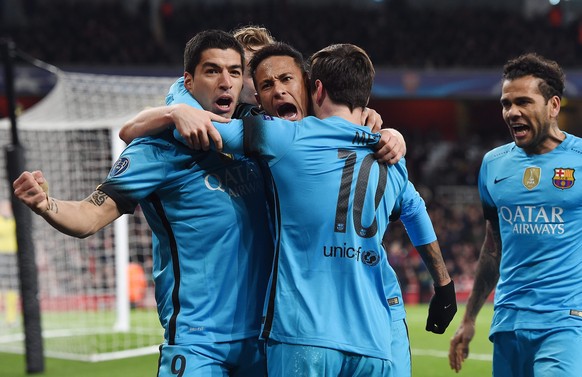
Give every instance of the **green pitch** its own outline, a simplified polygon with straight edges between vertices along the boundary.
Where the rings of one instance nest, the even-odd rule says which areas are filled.
[[[462,376],[480,377],[491,376],[491,361],[492,346],[487,337],[492,311],[492,305],[484,307],[479,317],[476,334],[471,346],[471,353],[462,370],[458,375],[448,367],[448,355],[449,342],[464,312],[464,307],[460,307],[458,312],[452,324],[443,335],[429,333],[424,330],[427,311],[427,305],[420,305],[407,308],[408,320],[413,358],[412,363],[413,377],[427,377]],[[157,369],[157,355],[150,355],[119,360],[93,363],[61,360],[50,358],[46,358],[45,373],[38,376],[55,377],[69,376],[100,377],[155,376]],[[0,376],[5,377],[27,377],[24,356],[0,353],[0,363],[1,367]]]
[[[412,377],[429,377],[460,376],[483,377],[492,375],[491,359],[492,355],[492,344],[487,338],[494,307],[490,303],[482,309],[478,319],[475,336],[470,345],[470,355],[463,365],[463,369],[457,374],[449,367],[448,358],[449,342],[457,328],[464,313],[464,306],[460,307],[453,321],[447,329],[445,334],[439,335],[424,331],[428,309],[425,304],[407,308],[407,319],[409,326],[412,355]]]

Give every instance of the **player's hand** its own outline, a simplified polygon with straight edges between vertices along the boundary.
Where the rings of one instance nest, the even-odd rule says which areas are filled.
[[[15,196],[36,213],[40,215],[49,210],[50,206],[48,190],[48,184],[41,171],[36,171],[32,172],[24,171],[13,183],[13,187]]]
[[[210,147],[210,139],[214,142],[217,151],[221,151],[223,147],[221,135],[212,124],[212,121],[227,123],[231,120],[208,111],[197,109],[187,105],[181,104],[172,107],[171,116],[178,131],[185,140],[188,146],[196,150],[202,150],[207,151]]]
[[[462,364],[469,354],[469,344],[474,336],[475,332],[475,323],[470,321],[463,321],[451,339],[449,353],[449,361],[450,367],[458,373],[462,369]]]
[[[381,115],[374,110],[366,107],[362,113],[361,120],[361,124],[368,127],[373,132],[380,132],[383,122]]]
[[[426,326],[426,331],[432,332],[438,334],[443,334],[453,318],[457,310],[456,296],[455,292],[454,283],[452,280],[447,284],[440,287],[435,287],[435,293],[430,302],[429,307],[429,311]]]
[[[406,144],[402,135],[399,131],[391,128],[388,128],[380,130],[381,137],[376,146],[376,150],[374,154],[376,160],[392,165],[397,163],[406,153]]]

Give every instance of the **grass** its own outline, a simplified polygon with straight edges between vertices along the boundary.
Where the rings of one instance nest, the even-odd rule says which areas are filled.
[[[427,311],[426,305],[410,306],[407,311],[413,358],[412,363],[413,377],[449,377],[457,375],[449,368],[447,355],[450,340],[459,323],[464,311],[464,307],[460,307],[456,317],[443,335],[429,333],[424,330]],[[93,363],[46,358],[45,363],[45,372],[41,376],[52,377],[73,376],[98,377],[156,376],[158,355],[149,355],[118,360]],[[491,362],[492,344],[486,339],[492,314],[492,305],[484,306],[478,321],[476,334],[471,346],[471,353],[462,370],[457,376],[469,376],[474,377],[491,376]],[[25,359],[23,355],[0,353],[0,377],[21,377],[30,376],[26,372]]]
[[[460,307],[454,319],[443,335],[434,334],[424,331],[427,311],[425,304],[407,308],[407,319],[409,326],[412,355],[412,377],[439,377],[464,376],[479,377],[492,375],[491,357],[492,353],[492,344],[488,339],[488,334],[493,311],[492,304],[487,304],[482,310],[477,320],[476,333],[470,345],[470,354],[468,359],[464,362],[462,370],[457,374],[449,368],[448,359],[449,342],[457,328],[464,313],[464,306]]]

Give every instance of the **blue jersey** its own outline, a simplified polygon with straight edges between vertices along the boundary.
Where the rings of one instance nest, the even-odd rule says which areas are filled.
[[[582,184],[577,182],[576,174],[582,171],[582,139],[566,133],[566,139],[548,154],[529,155],[512,143],[494,149],[485,154],[479,176],[479,189],[486,219],[499,224],[502,246],[500,275],[495,294],[495,309],[491,333],[521,329],[535,330],[569,326],[582,326]]]
[[[166,104],[168,105],[176,103],[181,103],[189,105],[200,110],[204,110],[200,104],[196,101],[189,91],[185,88],[184,81],[184,77],[179,77],[170,88],[165,100]]]
[[[215,124],[222,136],[226,151],[260,155],[270,166],[275,191],[277,242],[275,248],[275,259],[264,319],[263,336],[283,343],[325,347],[390,360],[391,324],[392,320],[384,288],[387,264],[385,252],[381,246],[382,236],[389,223],[389,218],[397,202],[401,201],[408,182],[404,162],[389,167],[374,160],[370,145],[377,142],[379,135],[370,133],[367,128],[354,125],[337,116],[320,120],[311,116],[294,123],[265,116],[244,119],[244,133],[242,121],[233,121],[229,124]]]
[[[271,265],[273,248],[268,226],[262,176],[256,164],[248,159],[238,160],[217,152],[194,152],[175,140],[171,132],[167,131],[157,136],[136,139],[123,152],[106,179],[98,189],[108,194],[117,204],[122,213],[131,213],[139,203],[153,232],[153,273],[158,311],[168,345],[238,340],[259,335],[263,301]]]

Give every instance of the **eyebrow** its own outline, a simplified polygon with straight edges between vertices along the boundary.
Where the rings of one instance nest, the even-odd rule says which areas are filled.
[[[212,68],[221,69],[224,68],[220,65],[216,63],[210,62],[205,62],[202,64],[202,68]],[[242,70],[242,65],[238,64],[234,64],[236,65],[232,65],[225,67],[230,70],[234,69],[238,69]]]

